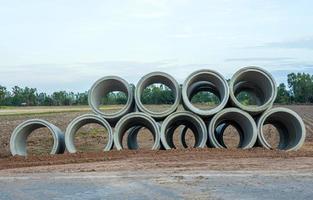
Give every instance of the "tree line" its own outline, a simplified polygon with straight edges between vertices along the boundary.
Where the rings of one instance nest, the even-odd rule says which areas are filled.
[[[51,95],[44,92],[38,92],[36,88],[14,86],[10,91],[5,87],[0,85],[0,106],[55,106],[78,105],[88,105],[88,92],[76,93],[72,92],[60,91],[53,92]],[[313,75],[305,73],[292,73],[287,75],[287,80],[288,86],[283,83],[278,85],[278,91],[275,103],[281,104],[304,103],[313,103]],[[170,104],[174,102],[174,95],[168,87],[160,84],[156,84],[146,88],[143,93],[141,99],[144,104]],[[111,92],[102,99],[102,104],[125,104],[127,100],[127,96],[121,92]],[[211,102],[218,103],[219,99],[211,93],[203,92],[198,92],[192,99],[192,103],[204,103]],[[250,102],[248,93],[237,97],[243,102]]]

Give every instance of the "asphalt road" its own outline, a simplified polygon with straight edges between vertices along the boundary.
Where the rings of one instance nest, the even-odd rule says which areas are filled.
[[[310,172],[302,173],[294,171],[273,172],[263,171],[251,171],[247,172],[239,171],[222,171],[174,172],[170,173],[154,172],[144,172],[142,173],[138,172],[93,172],[71,173],[50,173],[20,174],[0,173],[0,200],[33,199],[40,199],[44,200],[49,199],[113,199],[212,199],[306,199],[313,199],[313,173]]]

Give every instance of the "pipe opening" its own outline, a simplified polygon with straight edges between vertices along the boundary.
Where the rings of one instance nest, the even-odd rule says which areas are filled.
[[[162,112],[166,111],[172,107],[174,103],[175,99],[175,95],[171,88],[164,84],[160,83],[154,83],[144,88],[140,98],[143,106],[147,109],[153,112]]]
[[[75,134],[75,138],[74,140],[75,146],[79,152],[91,152],[102,151],[107,143],[108,143],[108,130],[100,124],[96,123],[90,123],[80,127],[76,132]]]
[[[128,94],[122,91],[114,90],[107,93],[107,94],[102,97],[100,103],[98,107],[101,112],[105,112],[109,114],[115,114],[116,112],[116,110],[122,110],[126,105],[128,96],[126,95]]]
[[[215,108],[221,103],[219,96],[214,93],[208,89],[202,88],[201,89],[201,90],[190,96],[191,102],[193,106],[199,109],[203,110],[207,110]]]
[[[196,148],[198,147],[203,148],[205,145],[207,138],[206,126],[205,125],[201,118],[190,113],[186,112],[180,112],[170,115],[163,123],[161,129],[161,139],[163,144],[166,149],[178,148],[177,144],[176,146],[174,136],[175,132],[179,134],[179,129],[183,126],[185,130],[180,137],[180,143],[182,144],[183,148],[191,147]],[[193,146],[188,146],[186,143],[185,138],[186,138],[185,134],[186,134],[188,129],[190,129],[191,130],[193,134],[194,140]]]
[[[127,136],[127,141],[123,139],[122,141],[123,145],[123,147],[128,147],[126,148],[134,150],[141,149],[147,149],[145,150],[151,149],[151,148],[154,144],[154,137],[152,133],[146,128],[138,126],[139,127],[136,127],[129,129],[125,135],[126,138]]]
[[[115,79],[111,78],[113,79],[106,79],[100,82],[93,88],[92,92],[93,96],[92,101],[92,105],[98,109],[100,113],[105,113],[116,114],[117,112],[115,108],[119,109],[117,110],[122,110],[126,105],[126,104],[128,97],[128,90],[127,85],[126,85],[122,82],[119,80]]]
[[[89,92],[88,98],[89,104],[93,111],[97,114],[101,115],[113,125],[123,116],[128,113],[132,111],[133,107],[133,94],[131,86],[124,79],[114,76],[108,76],[100,79],[94,83]]]
[[[65,140],[67,149],[70,153],[74,153],[78,151],[81,152],[88,152],[105,151],[109,151],[112,147],[113,141],[112,134],[112,130],[108,122],[99,116],[91,114],[86,114],[76,118],[71,122],[67,128],[65,135]]]
[[[188,148],[192,148],[195,147],[196,142],[195,133],[189,128],[184,126],[180,126],[175,130],[174,137],[174,146],[178,149]],[[175,132],[178,131],[178,133]]]
[[[272,76],[266,71],[260,68],[256,67],[246,67],[236,72],[232,78],[230,82],[230,96],[233,104],[242,109],[252,113],[257,114],[265,110],[271,106],[275,100],[277,91],[276,84]]]
[[[262,127],[262,131],[264,135],[264,138],[273,149],[279,149],[280,135],[279,129],[278,129],[272,124],[264,124]]]
[[[53,137],[50,132],[50,130],[46,127],[39,127],[39,128],[31,130],[29,131],[32,131],[28,133],[27,132],[28,136],[26,136],[26,154],[29,155],[46,155],[50,154],[51,150],[53,147]]]
[[[204,117],[210,116],[216,113],[225,107],[229,97],[229,90],[227,81],[219,74],[216,72],[208,70],[201,70],[193,73],[186,79],[183,85],[182,93],[183,97],[183,102],[186,109]]]
[[[226,123],[223,123],[217,126],[216,130],[215,135],[219,143],[225,148],[231,148],[229,149],[236,148],[240,148],[241,146],[241,141],[243,141],[243,132],[240,126],[240,125],[235,122],[230,122]]]
[[[62,132],[59,128],[48,122],[43,120],[35,119],[31,119],[33,120],[28,120],[22,123],[15,128],[11,136],[10,141],[10,148],[12,155],[18,155],[25,156],[29,153],[34,154],[43,154],[47,153],[47,149],[49,148],[45,145],[52,146],[49,150],[50,150],[50,154],[54,154],[63,153],[65,149],[64,136]],[[39,146],[32,149],[28,148],[27,145],[30,142],[36,142]],[[49,139],[52,135],[53,142]],[[46,138],[45,137],[49,133],[51,135]],[[29,136],[33,134],[36,135]]]
[[[228,148],[232,147],[226,144],[225,145],[225,140],[224,136],[225,132],[228,127],[232,126],[231,132],[234,132],[234,128],[238,134],[239,138],[239,143],[235,146],[238,148],[249,148],[253,147],[256,141],[257,137],[257,132],[256,125],[253,118],[247,113],[236,108],[228,108],[223,110],[212,118],[209,127],[209,142],[210,146],[221,148]]]
[[[180,87],[177,81],[170,75],[163,72],[153,72],[146,75],[139,81],[135,90],[135,98],[138,109],[159,121],[163,119],[172,113],[175,112],[180,103],[181,95]]]
[[[160,148],[160,143],[159,128],[156,122],[150,117],[143,113],[132,113],[123,117],[117,124],[115,128],[114,141],[116,148],[119,150],[126,148],[134,150],[144,148],[149,148],[146,146],[140,146],[138,143],[138,136],[141,135],[143,136],[144,140],[149,139],[149,134],[153,140],[152,145],[148,147],[153,150]],[[127,143],[124,142],[124,137],[127,138]]]
[[[271,149],[276,147],[270,142],[265,136],[269,129],[264,129],[264,126],[271,125],[275,127],[279,135],[279,141],[276,149],[285,150],[297,150],[303,145],[305,137],[305,127],[300,117],[294,112],[288,109],[282,108],[274,108],[262,116],[260,120],[259,127],[259,131],[260,135],[259,139],[261,143],[261,145],[265,147]]]

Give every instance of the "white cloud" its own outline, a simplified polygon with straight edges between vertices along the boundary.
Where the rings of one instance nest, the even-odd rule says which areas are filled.
[[[99,77],[112,74],[122,76],[130,82],[136,83],[141,76],[152,71],[161,70],[169,73],[182,82],[186,76],[196,69],[207,68],[217,70],[228,78],[240,67],[251,65],[257,65],[262,66],[271,71],[284,69],[297,70],[297,63],[313,63],[311,38],[313,27],[311,23],[313,19],[310,3],[287,1],[247,1],[243,0],[235,1],[226,0],[222,1],[160,0],[114,1],[104,1],[98,0],[88,1],[62,0],[48,1],[30,0],[26,2],[12,0],[1,4],[0,11],[0,84],[8,86],[17,85],[28,85],[51,91],[56,89],[85,90]],[[265,44],[266,48],[254,48]]]

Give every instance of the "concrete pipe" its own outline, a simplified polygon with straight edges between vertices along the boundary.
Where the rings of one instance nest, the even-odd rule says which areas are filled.
[[[257,115],[270,108],[271,108],[276,98],[277,92],[276,82],[270,73],[261,68],[257,67],[245,67],[236,72],[231,79],[229,83],[231,104],[243,110],[248,112],[253,115]],[[239,102],[236,96],[242,92],[247,92],[251,98],[255,100],[256,105],[245,105]]]
[[[134,108],[133,89],[131,85],[123,79],[119,77],[115,76],[107,76],[100,79],[94,83],[89,91],[88,97],[88,101],[90,106],[95,114],[101,115],[104,119],[105,118],[113,127],[116,123],[120,118],[128,113],[133,112]],[[118,111],[114,113],[107,113],[103,111],[100,110],[101,101],[104,96],[113,91],[119,91],[124,92],[127,96],[127,101],[124,107]]]
[[[245,149],[253,147],[255,145],[257,138],[257,128],[256,124],[254,120],[248,113],[241,110],[237,108],[226,108],[215,115],[211,120],[209,124],[209,128],[208,132],[209,136],[209,146],[217,148],[227,148],[222,139],[221,140],[221,135],[222,135],[227,126],[235,124],[235,128],[237,129],[240,136],[240,141],[238,147],[239,148]]]
[[[75,153],[77,152],[74,141],[76,132],[82,127],[87,124],[92,124],[90,123],[98,124],[102,126],[107,130],[108,138],[107,144],[104,147],[103,151],[108,151],[112,149],[113,145],[113,132],[111,127],[107,121],[100,116],[99,115],[91,114],[85,114],[83,115],[78,117],[71,121],[66,130],[65,135],[65,142],[67,150],[71,153]]]
[[[30,134],[37,129],[42,128],[48,128],[51,133],[53,137],[53,146],[51,151],[50,154],[60,154],[64,153],[65,147],[64,139],[64,135],[62,131],[56,126],[44,120],[38,119],[32,119],[24,122],[17,126],[13,132],[10,139],[10,149],[12,156],[16,155],[25,156],[27,155],[27,151],[26,147],[27,143],[27,139]]]
[[[186,139],[186,135],[189,128],[185,126],[184,126],[180,128],[179,133],[179,141],[181,145],[185,148],[186,148],[190,147],[187,145]]]
[[[212,70],[201,70],[193,72],[190,76],[189,74],[182,87],[182,94],[183,104],[185,109],[203,117],[208,117],[214,115],[225,107],[228,101],[229,97],[229,89],[228,84],[224,77],[220,74]],[[201,109],[196,107],[191,103],[191,99],[196,93],[201,91],[208,91],[214,94],[219,98],[220,102],[216,107],[208,109]]]
[[[170,75],[166,73],[162,72],[153,72],[148,74],[141,78],[136,87],[135,92],[135,98],[136,104],[139,110],[140,111],[145,113],[149,115],[158,121],[165,119],[167,116],[176,111],[178,106],[179,106],[181,99],[181,91],[180,86],[176,80]],[[141,100],[141,97],[143,92],[145,88],[154,83],[158,83],[163,84],[170,88],[173,94],[175,99],[174,102],[170,108],[164,111],[158,112],[153,111],[144,106]]]
[[[160,136],[159,127],[157,123],[153,118],[148,115],[144,113],[135,112],[126,115],[120,119],[116,125],[114,133],[114,143],[117,150],[122,150],[123,148],[123,143],[122,145],[123,138],[126,132],[129,131],[133,132],[133,134],[136,134],[136,138],[138,132],[140,128],[144,127],[148,129],[151,133],[152,134],[154,139],[154,143],[152,147],[151,148],[152,150],[156,150],[160,149]],[[130,149],[137,149],[140,147],[139,146],[135,144],[133,145],[129,145]],[[138,130],[137,133],[132,131],[135,131]]]
[[[258,144],[268,149],[272,148],[270,144],[266,140],[264,136],[263,127],[264,125],[269,124],[273,125],[278,131],[280,140],[278,145],[278,149],[283,150],[291,151],[292,150],[297,150],[303,145],[305,140],[306,132],[305,126],[300,116],[295,112],[289,109],[285,108],[277,107],[279,108],[274,108],[269,110],[262,115],[258,121]]]
[[[126,133],[128,133],[127,138],[127,145],[128,149],[138,149],[139,147],[138,143],[137,138],[139,132],[142,127],[141,126],[137,126],[132,128]]]
[[[195,138],[195,143],[194,147],[197,148],[202,148],[205,146],[207,138],[207,129],[205,124],[203,120],[198,116],[193,114],[193,113],[186,111],[180,111],[172,114],[166,118],[162,124],[161,129],[161,141],[165,149],[169,149],[176,148],[174,144],[173,137],[173,135],[175,131],[178,127],[182,125],[190,129],[191,129],[194,134]]]

